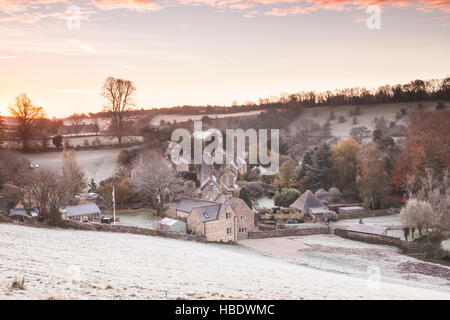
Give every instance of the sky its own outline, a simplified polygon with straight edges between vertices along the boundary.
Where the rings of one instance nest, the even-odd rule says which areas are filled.
[[[137,89],[136,101],[139,108],[168,107],[180,105],[230,105],[234,102],[256,101],[260,97],[310,90],[319,91],[361,86],[370,88],[385,84],[405,83],[411,80],[450,77],[450,0],[413,1],[375,0],[172,0],[153,1],[139,0],[90,0],[80,1],[58,0],[0,0],[0,114],[7,115],[9,105],[18,94],[26,93],[36,105],[44,107],[49,117],[101,111],[104,102],[99,93],[106,78],[111,75],[133,81]],[[380,29],[368,28],[367,20],[373,21],[373,11],[367,12],[367,8],[374,5],[380,9]]]

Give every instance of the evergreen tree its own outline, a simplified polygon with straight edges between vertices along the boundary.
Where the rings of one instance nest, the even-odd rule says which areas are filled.
[[[314,148],[311,152],[311,165],[307,164],[305,165],[306,167],[305,178],[307,178],[311,185],[311,187],[314,192],[322,188],[328,190],[331,186],[333,180],[334,174],[334,170],[331,165],[329,161],[330,155],[331,157],[330,146],[327,144],[323,144],[320,146]]]
[[[303,157],[301,166],[299,172],[298,170],[297,180],[299,180],[305,177],[306,175],[307,168],[308,164],[310,167],[313,163],[312,162],[312,158],[311,154],[312,152],[313,151],[309,150],[305,152]]]
[[[239,198],[245,201],[247,205],[248,205],[251,210],[252,208],[252,202],[250,192],[244,186],[240,191]]]

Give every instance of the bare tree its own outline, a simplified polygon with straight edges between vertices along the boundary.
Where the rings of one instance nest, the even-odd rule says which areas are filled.
[[[22,202],[26,210],[30,210],[35,207],[38,211],[40,217],[43,217],[46,222],[51,225],[57,225],[61,220],[61,211],[69,202],[71,195],[71,189],[65,178],[63,176],[48,170],[32,170],[26,175],[22,185],[23,193]]]
[[[426,211],[421,210],[418,220],[423,221],[427,228],[431,228],[431,232],[428,233],[428,237],[433,249],[433,254],[439,259],[441,252],[441,242],[449,237],[450,233],[450,174],[447,168],[440,177],[431,170],[427,168],[425,177],[417,178],[409,177],[406,186],[409,199],[415,198],[419,200],[424,201],[430,204],[432,208],[431,214],[426,214]]]
[[[401,209],[400,214],[400,218],[404,226],[410,229],[418,229],[420,235],[422,235],[422,230],[426,229],[431,227],[431,222],[433,215],[433,209],[431,205],[426,201],[419,200],[414,198],[410,198],[404,208]]]
[[[196,187],[192,181],[185,181],[177,176],[175,171],[172,167],[170,163],[159,154],[155,152],[145,152],[138,159],[133,162],[132,166],[131,175],[132,183],[138,193],[145,202],[151,203],[156,210],[159,216],[162,212],[166,203],[171,200],[177,200],[180,195],[186,196],[190,196]]]
[[[1,146],[3,141],[2,141],[4,137],[5,131],[5,126],[4,121],[1,115],[0,116],[0,146]]]
[[[75,151],[72,149],[63,151],[62,155],[63,159],[63,175],[70,190],[71,196],[77,195],[81,193],[87,186],[85,176],[82,170],[77,166]]]
[[[372,209],[378,209],[382,204],[389,192],[389,176],[385,169],[386,165],[382,152],[377,148],[376,144],[372,142],[373,143],[367,143],[363,145],[359,153],[356,181],[360,195],[364,201],[366,206],[370,207]]]
[[[38,124],[38,121],[44,117],[44,112],[42,107],[37,107],[33,105],[31,101],[25,93],[23,93],[15,98],[14,104],[10,106],[9,110],[11,115],[15,118],[16,122],[16,127],[15,129],[16,137],[21,140],[24,152],[29,150],[29,144],[30,140],[34,137],[36,128]]]
[[[134,98],[136,90],[134,84],[130,81],[122,79],[117,79],[113,77],[108,77],[105,82],[102,88],[101,94],[106,100],[104,107],[104,111],[110,115],[111,119],[111,135],[118,138],[119,145],[122,143],[124,124],[131,111],[134,110],[135,104]]]
[[[72,122],[72,127],[75,134],[78,135],[80,134],[83,128],[84,124],[83,120],[87,117],[83,114],[79,114],[75,113],[70,117]]]
[[[30,164],[28,160],[20,158],[18,154],[6,151],[0,151],[0,169],[6,177],[6,182],[9,184],[16,185],[20,184],[24,176],[30,169]]]

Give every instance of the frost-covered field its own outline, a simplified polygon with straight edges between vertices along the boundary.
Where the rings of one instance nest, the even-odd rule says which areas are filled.
[[[440,291],[450,299],[450,267],[424,262],[404,255],[395,247],[365,243],[342,238],[334,235],[313,235],[310,236],[247,240],[240,241],[243,245],[253,250],[275,257],[280,257],[286,261],[319,270],[349,275],[363,279],[381,279],[375,284],[382,288],[386,288],[387,283],[405,286],[411,286],[412,291],[419,292],[423,289]]]
[[[76,152],[76,159],[78,164],[85,174],[88,181],[92,179],[97,183],[114,175],[118,168],[117,159],[118,155],[122,149],[112,149],[110,150],[98,150],[80,151]],[[51,152],[47,153],[33,154],[20,155],[35,164],[39,164],[39,167],[52,170],[62,170],[62,154],[57,152]]]
[[[161,124],[161,120],[167,123],[173,123],[174,121],[178,122],[185,122],[190,120],[194,121],[197,120],[201,120],[205,116],[212,118],[229,118],[247,116],[258,115],[265,111],[259,110],[257,111],[251,111],[238,113],[222,114],[205,114],[183,115],[179,114],[163,115],[158,115],[151,119],[151,124],[156,126]]]
[[[197,299],[209,298],[214,299],[362,299],[450,299],[448,287],[430,286],[426,288],[415,286],[415,282],[395,283],[382,280],[377,287],[370,278],[320,270],[300,265],[281,258],[266,256],[242,246],[235,246],[195,243],[154,237],[102,232],[49,229],[0,224],[0,298],[15,299],[27,298],[36,299],[112,299],[174,299],[178,298]],[[25,290],[9,289],[13,281],[25,277]]]
[[[388,124],[392,121],[396,121],[396,114],[403,108],[408,109],[408,113],[417,110],[418,103],[391,103],[389,104],[369,105],[367,106],[361,105],[361,115],[356,117],[357,123],[353,125],[353,118],[355,117],[348,115],[350,111],[355,110],[356,106],[349,105],[343,106],[319,107],[309,108],[305,109],[301,115],[291,124],[291,130],[295,130],[303,123],[315,122],[322,125],[330,118],[330,114],[333,109],[335,116],[335,120],[331,120],[330,125],[331,132],[333,136],[346,138],[350,136],[350,132],[353,127],[365,126],[368,130],[373,131],[375,128],[375,124],[374,119],[384,117]],[[432,109],[436,106],[437,102],[423,102],[421,103],[425,108]],[[407,117],[403,117],[397,121],[397,125],[404,125],[404,122]],[[342,123],[339,123],[339,119],[340,115],[344,117],[346,121]]]

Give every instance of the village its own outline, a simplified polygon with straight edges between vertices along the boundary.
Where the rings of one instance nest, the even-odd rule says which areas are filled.
[[[319,234],[331,234],[352,240],[399,247],[403,252],[425,257],[425,245],[413,244],[414,237],[421,237],[415,230],[406,229],[399,219],[400,208],[393,207],[375,210],[367,209],[362,202],[342,201],[341,191],[335,188],[328,190],[320,189],[314,193],[308,189],[301,193],[293,193],[299,197],[293,198],[286,207],[278,207],[272,202],[259,204],[250,194],[244,177],[251,175],[253,181],[273,180],[280,176],[280,171],[274,172],[260,165],[247,165],[246,156],[229,157],[234,161],[220,165],[203,163],[199,165],[192,165],[184,158],[174,164],[171,160],[172,151],[178,144],[172,141],[168,145],[160,164],[167,170],[177,173],[189,174],[199,177],[198,187],[190,188],[188,197],[181,193],[178,201],[173,203],[164,203],[160,215],[156,216],[149,211],[144,211],[145,216],[137,217],[132,212],[116,214],[116,194],[114,182],[109,190],[112,208],[107,207],[99,194],[80,189],[82,193],[71,200],[71,205],[60,207],[60,216],[62,220],[79,224],[78,229],[113,231],[142,234],[150,234],[205,242],[238,244],[247,239],[256,239],[305,236]],[[39,215],[39,206],[28,191],[23,190],[24,194],[21,201],[11,201],[3,195],[0,199],[0,210],[8,217],[19,223],[32,224],[44,221],[43,217]],[[71,155],[66,157],[66,166],[77,172],[75,152],[67,152]],[[211,134],[193,135],[204,148]],[[450,251],[445,240],[442,258],[447,257]],[[40,171],[40,164],[30,164],[31,171]],[[161,205],[161,194],[157,194],[157,203]],[[379,225],[376,217],[385,218]],[[147,233],[146,229],[157,231],[159,233]],[[139,223],[143,219],[148,219],[149,223]],[[5,189],[12,188],[21,188],[8,185]],[[102,213],[101,206],[107,214]],[[121,192],[120,185],[117,192]]]

